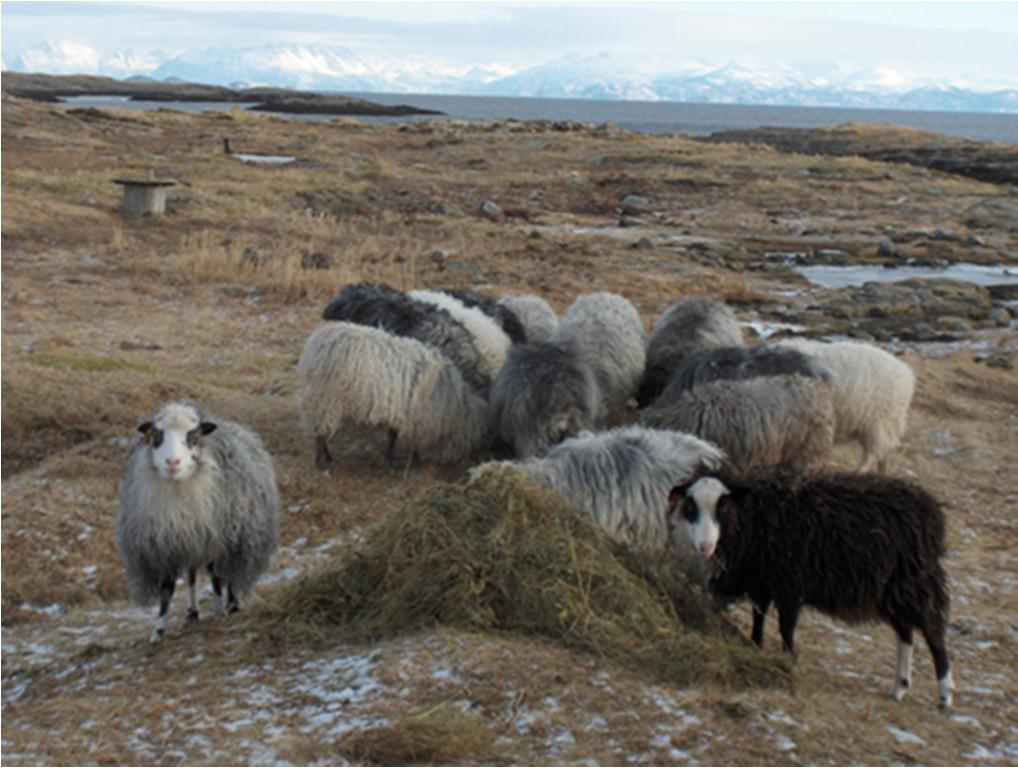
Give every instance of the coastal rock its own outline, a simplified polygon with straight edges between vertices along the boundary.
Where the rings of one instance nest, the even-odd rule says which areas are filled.
[[[1018,199],[1008,198],[993,198],[976,203],[965,211],[965,224],[975,229],[1000,229],[1013,232],[1018,232]]]

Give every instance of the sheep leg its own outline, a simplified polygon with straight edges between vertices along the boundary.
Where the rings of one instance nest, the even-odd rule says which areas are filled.
[[[784,650],[795,656],[794,641],[794,635],[800,610],[800,604],[790,603],[783,605],[778,605],[779,630],[782,640]]]
[[[911,686],[913,647],[913,627],[901,626],[894,626],[898,636],[896,673],[895,684],[892,695],[896,700],[901,701],[909,691]]]
[[[166,626],[166,618],[175,588],[176,579],[174,574],[164,578],[160,585],[160,604],[159,615],[156,627],[150,638],[150,642],[159,642],[164,638]]]
[[[332,458],[328,448],[328,436],[316,435],[316,442],[315,468],[320,471],[326,470],[331,462]]]
[[[388,433],[387,448],[386,446],[385,457],[386,461],[390,469],[396,469],[395,453],[398,436],[398,431],[394,429],[389,429]]]
[[[220,619],[225,616],[225,612],[223,604],[223,597],[222,582],[218,575],[214,572],[214,567],[212,563],[208,567],[210,575],[213,594],[213,604],[215,617]]]
[[[763,648],[765,618],[771,601],[767,600],[760,603],[761,604],[754,603],[752,607],[753,620],[751,640],[759,647]]]
[[[937,626],[933,627],[924,624],[921,628],[924,637],[930,649],[938,681],[939,701],[938,706],[943,709],[951,706],[953,699],[954,684],[945,644],[943,622],[936,622]]]
[[[230,614],[236,613],[240,611],[239,602],[232,588],[232,585],[227,584],[227,613]]]
[[[199,619],[199,613],[197,605],[196,582],[196,569],[192,568],[188,570],[188,610],[186,622],[189,624]]]

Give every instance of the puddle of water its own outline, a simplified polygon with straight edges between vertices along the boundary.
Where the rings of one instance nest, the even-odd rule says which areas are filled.
[[[265,155],[253,154],[235,153],[232,156],[246,163],[261,164],[284,164],[296,161],[296,157],[292,156]]]
[[[987,266],[964,263],[958,263],[942,269],[927,267],[907,267],[890,268],[872,265],[843,267],[824,265],[796,267],[797,271],[813,283],[828,288],[841,288],[861,285],[868,282],[890,283],[902,281],[911,278],[947,278],[959,280],[983,286],[1018,284],[1018,267]]]
[[[778,332],[786,330],[795,333],[800,333],[805,330],[805,326],[790,323],[776,322],[769,322],[754,320],[740,323],[741,326],[753,329],[759,339],[766,339]]]

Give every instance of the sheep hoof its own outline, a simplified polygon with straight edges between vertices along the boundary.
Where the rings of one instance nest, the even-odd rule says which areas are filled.
[[[952,705],[953,701],[953,697],[951,694],[940,696],[938,704],[938,709],[949,709]]]
[[[909,691],[908,685],[897,685],[892,692],[892,697],[897,701],[902,701],[905,697]]]
[[[154,630],[151,635],[149,639],[151,643],[156,643],[160,642],[164,639],[165,633],[164,628],[159,627]]]
[[[199,620],[199,612],[195,609],[189,609],[187,615],[186,620],[186,624],[191,624]]]

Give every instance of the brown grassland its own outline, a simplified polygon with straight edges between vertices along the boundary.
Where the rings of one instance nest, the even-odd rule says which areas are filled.
[[[671,244],[699,240],[756,257],[766,251],[842,246],[872,261],[885,228],[944,228],[966,235],[965,211],[980,201],[1013,197],[1013,189],[909,166],[587,127],[564,131],[518,123],[369,125],[353,120],[310,122],[239,112],[73,110],[4,97],[2,108],[2,458],[3,764],[1014,764],[1018,758],[1018,383],[1015,373],[974,362],[972,348],[914,345],[903,352],[919,379],[908,431],[892,472],[919,480],[945,503],[952,620],[948,641],[958,686],[955,709],[941,713],[927,647],[917,640],[914,690],[902,704],[890,698],[896,644],[887,626],[847,626],[807,610],[801,621],[792,686],[753,688],[714,679],[678,686],[600,656],[525,633],[428,626],[370,642],[301,633],[279,637],[280,600],[294,580],[331,564],[337,552],[435,481],[459,482],[469,467],[388,469],[381,434],[356,433],[337,443],[337,465],[326,475],[313,471],[313,442],[299,430],[294,365],[326,302],[346,282],[369,279],[409,287],[468,287],[489,294],[536,292],[561,312],[578,293],[608,289],[632,299],[648,326],[667,305],[688,294],[726,298],[743,318],[780,318],[780,303],[811,300],[813,290],[792,272],[754,272],[737,260],[707,260]],[[148,644],[155,608],[130,608],[112,534],[117,490],[133,428],[163,401],[187,396],[260,432],[275,460],[284,511],[279,555],[239,616],[182,628],[185,598],[178,592],[166,641]],[[174,180],[166,216],[132,221],[119,215],[120,190],[110,179],[133,176]],[[959,242],[936,244],[945,259],[1018,252],[1018,234],[1001,228],[979,231],[985,247],[971,254]],[[653,198],[658,210],[642,227],[618,228],[620,200],[629,193]],[[248,165],[222,153],[224,135],[237,151],[295,156],[287,166]],[[1008,330],[985,338],[1012,351],[1018,342]],[[491,220],[477,210],[484,199],[498,202],[503,214]],[[844,447],[831,465],[854,467],[856,450]],[[730,615],[745,630],[749,611],[738,605]],[[777,648],[776,619],[767,625],[767,647]]]

